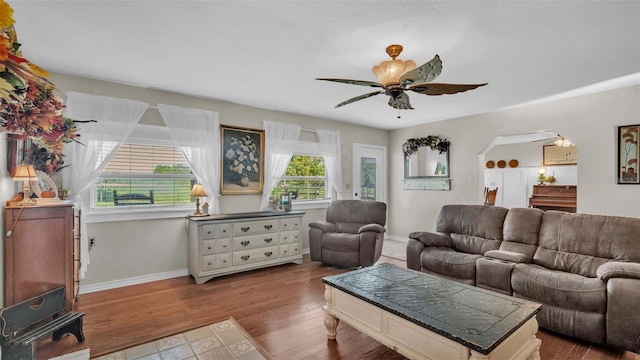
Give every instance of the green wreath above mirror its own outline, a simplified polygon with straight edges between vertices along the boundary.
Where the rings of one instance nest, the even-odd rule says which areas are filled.
[[[422,138],[408,139],[402,146],[402,147],[405,158],[407,158],[411,155],[417,152],[420,147],[428,146],[431,150],[436,151],[436,150],[441,154],[448,151],[450,143],[447,139],[441,138],[437,136],[430,135]]]

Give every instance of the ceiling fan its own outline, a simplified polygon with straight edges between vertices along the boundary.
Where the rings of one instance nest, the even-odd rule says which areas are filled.
[[[373,67],[372,71],[378,77],[378,82],[335,78],[315,78],[320,80],[344,83],[356,85],[382,88],[380,90],[355,97],[342,102],[335,106],[337,108],[361,100],[380,94],[390,95],[388,105],[399,110],[414,109],[411,105],[406,91],[410,90],[425,95],[432,95],[453,94],[478,88],[487,84],[461,84],[429,83],[442,72],[442,62],[438,54],[431,60],[416,68],[416,64],[411,60],[404,61],[396,59],[403,49],[401,45],[394,44],[387,47],[386,52],[393,60],[383,62]]]

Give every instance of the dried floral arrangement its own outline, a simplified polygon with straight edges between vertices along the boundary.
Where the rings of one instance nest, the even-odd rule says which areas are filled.
[[[18,41],[14,26],[13,9],[4,0],[0,0],[0,131],[11,133],[13,139],[23,139],[30,138],[47,154],[40,154],[48,158],[49,162],[48,168],[38,169],[50,173],[58,171],[62,161],[62,152],[66,143],[76,141],[77,133],[76,121],[63,117],[62,113],[64,106],[60,98],[55,94],[56,90],[55,86],[45,78],[50,75],[44,70],[32,63],[23,56],[20,50],[21,45]]]
[[[448,151],[450,143],[447,139],[442,138],[435,136],[430,135],[422,138],[408,139],[402,146],[403,152],[405,157],[408,157],[412,154],[416,153],[420,147],[428,146],[431,150],[436,151],[436,150],[441,154]]]

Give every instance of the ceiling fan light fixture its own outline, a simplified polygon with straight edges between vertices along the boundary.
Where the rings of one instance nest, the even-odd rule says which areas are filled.
[[[400,54],[403,49],[401,45],[394,44],[387,47],[386,51],[393,60],[382,61],[380,64],[373,67],[372,71],[376,76],[380,84],[387,85],[395,84],[399,83],[400,77],[407,72],[416,68],[415,62],[411,60],[404,61],[395,58]]]
[[[563,137],[559,137],[558,139],[554,141],[554,143],[556,146],[563,147],[568,147],[573,146],[573,142],[572,144],[570,141]]]

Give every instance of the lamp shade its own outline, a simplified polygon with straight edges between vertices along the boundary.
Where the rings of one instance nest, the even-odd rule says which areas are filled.
[[[37,180],[37,175],[33,166],[33,165],[20,164],[17,168],[13,177],[15,181],[19,181],[24,180],[24,181]]]
[[[208,196],[204,189],[204,188],[202,184],[195,184],[192,189],[190,193],[190,196],[204,197]]]
[[[386,61],[382,61],[380,64],[373,67],[372,71],[376,76],[380,84],[387,85],[398,83],[401,76],[410,71],[416,68],[416,64],[411,60],[403,61],[396,58],[403,49],[401,45],[394,44],[387,47],[386,52],[387,50],[388,55],[392,57],[392,60]]]
[[[570,141],[563,137],[561,137],[554,141],[554,143],[555,145],[561,147],[568,147],[574,145]]]

